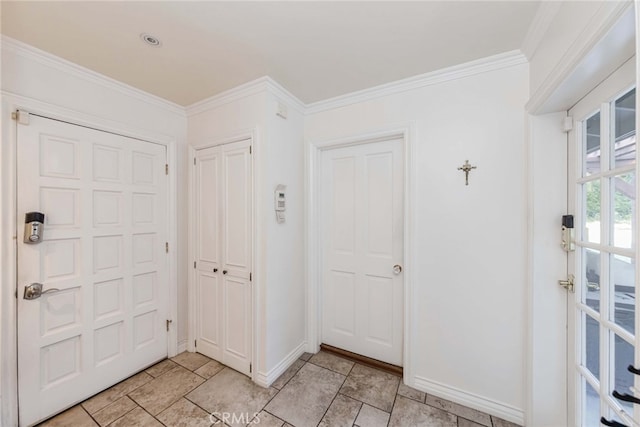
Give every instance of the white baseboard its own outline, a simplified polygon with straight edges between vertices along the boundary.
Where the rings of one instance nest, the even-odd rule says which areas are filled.
[[[254,382],[261,386],[267,388],[287,370],[305,351],[307,344],[306,342],[302,342],[274,367],[268,373],[260,372],[256,372]]]
[[[414,376],[414,387],[419,390],[486,413],[520,425],[524,425],[524,411],[509,405],[468,392],[418,376]]]
[[[181,340],[183,341],[179,341],[177,347],[177,353],[179,354],[183,352],[187,351],[187,347],[188,340]]]

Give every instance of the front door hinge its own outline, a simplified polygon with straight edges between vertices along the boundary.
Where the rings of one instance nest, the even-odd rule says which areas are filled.
[[[250,273],[250,275],[249,280],[252,281],[252,273]]]
[[[167,319],[166,322],[166,331],[168,332],[170,328],[170,323],[171,325],[172,321],[171,319]]]
[[[195,166],[196,164],[196,159],[194,156],[193,163]]]
[[[24,111],[17,110],[17,111],[11,113],[11,119],[18,122],[20,124],[25,125],[29,125],[29,113]]]
[[[168,253],[169,251],[169,243],[167,242],[165,242],[165,252]]]
[[[194,340],[194,347],[197,347],[197,340]]]
[[[165,164],[165,175],[168,175],[169,173],[169,165],[167,164]]]
[[[249,371],[251,374],[252,372],[252,365],[250,362]]]
[[[566,280],[560,280],[558,281],[559,285],[563,287],[570,292],[574,292],[574,283],[575,277],[573,274],[569,274]]]
[[[194,261],[193,266],[194,270],[197,266],[197,262],[195,261]]]
[[[249,146],[249,153],[252,154],[252,146]]]

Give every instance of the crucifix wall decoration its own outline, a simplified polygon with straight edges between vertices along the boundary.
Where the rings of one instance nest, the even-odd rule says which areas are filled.
[[[465,162],[461,167],[458,167],[458,170],[462,170],[465,174],[465,185],[469,186],[469,172],[472,170],[477,168],[477,166],[472,166],[467,159]]]

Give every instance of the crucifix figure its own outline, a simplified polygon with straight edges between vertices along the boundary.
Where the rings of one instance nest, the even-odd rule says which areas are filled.
[[[472,169],[476,169],[478,167],[474,166],[471,166],[471,165],[467,159],[463,165],[464,166],[459,167],[458,170],[462,170],[465,174],[465,185],[469,185],[468,179],[469,177],[469,173]]]

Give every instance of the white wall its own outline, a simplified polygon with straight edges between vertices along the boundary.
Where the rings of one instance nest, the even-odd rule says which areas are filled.
[[[528,66],[523,64],[308,115],[305,126],[305,138],[314,142],[370,132],[381,127],[414,121],[416,131],[414,159],[415,195],[413,216],[415,222],[413,255],[414,337],[412,359],[415,385],[428,391],[443,387],[461,402],[522,421],[524,405],[524,338],[526,326],[526,278],[525,269],[526,243],[524,154],[524,105],[528,97]],[[467,159],[479,168],[470,173],[470,186],[464,186],[464,175],[456,169]]]
[[[529,139],[527,143],[529,184],[529,206],[528,213],[530,250],[529,267],[530,271],[529,308],[528,381],[527,427],[563,425],[567,422],[567,329],[567,292],[557,284],[559,280],[567,276],[567,256],[560,245],[561,216],[567,213],[567,134],[562,130],[566,111],[529,117]]]
[[[271,373],[270,380],[277,379],[276,372],[283,362],[299,356],[299,350],[305,342],[306,292],[304,269],[304,146],[303,142],[304,114],[285,99],[269,92],[266,107],[267,122],[266,143],[263,148],[266,152],[267,177],[265,183],[265,198],[264,214],[267,224],[267,245],[266,258],[267,270],[266,305],[267,309],[266,316],[267,331],[266,340],[266,371]],[[273,192],[279,183],[287,186],[287,196],[286,221],[282,225],[276,222],[273,207]],[[287,106],[288,116],[286,120],[276,114],[278,102]]]
[[[208,101],[214,104],[210,107],[197,108],[199,112],[190,114],[188,120],[190,145],[195,146],[218,141],[249,131],[255,131],[257,138],[254,145],[254,161],[257,205],[256,210],[256,227],[257,251],[253,278],[254,290],[257,294],[257,336],[256,363],[257,381],[263,385],[267,385],[276,378],[302,351],[305,339],[305,310],[303,217],[303,145],[302,141],[304,117],[286,93],[282,97],[272,84],[262,79],[245,87],[247,95],[238,95],[243,89],[234,90],[233,99],[225,102]],[[287,200],[286,223],[277,225],[273,205],[273,193],[277,184],[287,185]],[[283,102],[288,108],[288,118],[284,119],[276,115],[277,102]]]
[[[171,141],[176,151],[176,163],[171,166],[177,175],[177,188],[186,188],[186,115],[180,107],[90,72],[70,63],[7,38],[3,38],[1,51],[2,127],[1,165],[2,183],[0,198],[2,217],[2,227],[0,234],[2,241],[2,265],[7,265],[15,257],[12,237],[15,218],[11,217],[14,196],[9,189],[11,182],[13,146],[10,113],[17,105],[29,105],[41,112],[54,110],[60,118],[70,117],[79,118],[85,123],[100,123],[103,128],[123,131],[129,135],[161,138],[165,141]],[[186,339],[186,247],[186,210],[178,210],[177,215],[178,288],[179,318],[175,319],[179,328],[178,339]],[[15,299],[7,298],[14,286],[14,278],[6,275],[3,268],[2,285],[3,293],[2,310],[3,330],[2,342],[6,344],[13,332],[6,329],[9,324],[7,317],[13,314],[11,303]],[[2,378],[3,398],[13,391],[11,378]],[[177,206],[186,206],[186,191],[177,191]],[[10,425],[11,409],[4,409],[1,425]],[[4,347],[1,352],[5,364],[8,349]]]

